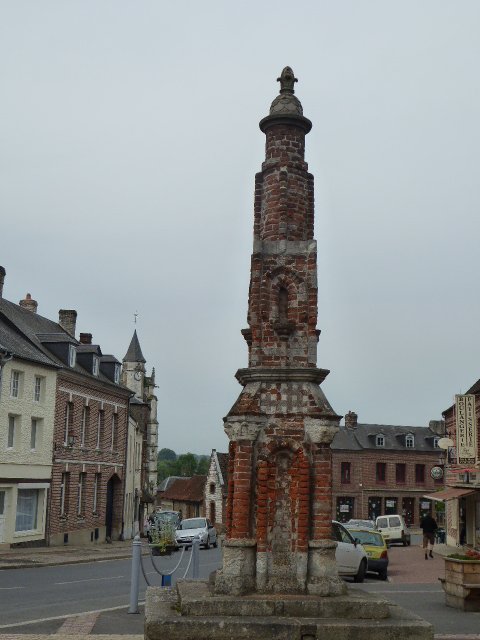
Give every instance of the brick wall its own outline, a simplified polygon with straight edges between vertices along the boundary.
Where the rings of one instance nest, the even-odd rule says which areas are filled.
[[[95,541],[95,528],[100,530],[96,533],[102,541],[105,537],[106,529],[107,482],[113,483],[112,538],[118,538],[122,530],[123,498],[123,484],[128,416],[128,394],[122,391],[116,392],[100,385],[82,383],[58,375],[54,433],[54,459],[49,509],[49,522],[48,531],[51,544],[62,544],[67,533],[69,542],[84,542]],[[70,414],[69,435],[76,437],[74,446],[65,446],[65,416],[68,403]],[[64,473],[69,473],[69,485],[65,491],[65,513],[61,515],[62,477]],[[82,505],[80,516],[78,512],[79,477],[83,472]],[[88,408],[88,420],[84,441],[82,445],[84,407]],[[98,419],[102,414],[100,442],[97,448]],[[112,423],[116,413],[114,440],[112,448]],[[97,504],[94,512],[95,489],[97,485]]]
[[[413,499],[413,524],[418,526],[420,519],[420,501],[425,502],[423,495],[435,492],[443,487],[443,480],[435,482],[430,475],[431,468],[439,465],[439,459],[440,451],[433,451],[429,453],[412,450],[407,452],[378,450],[355,451],[333,451],[332,481],[333,485],[332,500],[332,518],[346,520],[350,517],[359,518],[369,518],[369,498],[382,498],[382,504],[381,512],[385,513],[385,498],[397,499],[397,513],[402,513],[404,497]],[[337,498],[353,498],[353,514],[344,512],[342,516],[337,510]],[[406,473],[404,485],[396,482],[396,464],[405,464]],[[376,463],[386,463],[386,473],[385,482],[378,481],[376,477]],[[341,473],[341,462],[350,462],[350,482],[342,482]],[[425,469],[424,482],[416,482],[416,465],[424,465]]]

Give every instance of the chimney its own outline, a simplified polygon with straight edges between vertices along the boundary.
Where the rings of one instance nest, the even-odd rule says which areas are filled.
[[[353,429],[357,427],[358,416],[355,412],[351,411],[349,411],[345,416],[345,425],[347,428],[351,428]]]
[[[0,300],[3,296],[3,289],[6,272],[5,268],[2,266],[0,266]]]
[[[30,293],[27,293],[25,299],[19,301],[19,305],[23,308],[24,308],[34,313],[38,312],[37,311],[38,305],[37,301],[33,300]]]
[[[81,344],[92,344],[92,334],[90,333],[80,333],[80,337],[79,339]]]
[[[61,327],[73,337],[75,337],[75,333],[77,313],[75,310],[68,310],[60,309],[59,312],[59,323]]]

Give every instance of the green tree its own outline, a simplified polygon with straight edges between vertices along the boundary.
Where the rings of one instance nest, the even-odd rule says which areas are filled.
[[[209,456],[200,456],[197,462],[196,474],[201,475],[207,475],[208,472],[210,459]]]
[[[179,455],[176,461],[177,467],[178,475],[186,477],[190,477],[196,473],[197,465],[197,461],[193,453],[187,452],[189,453]]]
[[[163,448],[158,452],[157,459],[159,461],[175,461],[177,458],[177,454],[172,450],[168,448]]]

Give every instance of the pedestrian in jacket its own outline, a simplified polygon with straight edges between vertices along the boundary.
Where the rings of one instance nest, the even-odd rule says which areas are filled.
[[[421,521],[420,526],[423,532],[423,547],[425,554],[425,558],[427,561],[428,557],[433,558],[433,554],[432,551],[434,546],[435,538],[435,533],[438,528],[436,521],[431,515],[428,514],[423,517]],[[429,551],[427,555],[427,550]]]

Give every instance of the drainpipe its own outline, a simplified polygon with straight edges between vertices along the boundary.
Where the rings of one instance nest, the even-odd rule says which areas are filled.
[[[125,523],[125,515],[126,483],[127,474],[128,454],[128,432],[129,426],[130,408],[130,404],[131,398],[135,397],[135,393],[131,393],[128,399],[127,408],[127,415],[126,417],[127,421],[126,425],[125,442],[124,472],[123,475],[123,497],[122,504],[123,502],[122,515],[122,524],[121,528],[120,541],[125,539],[124,531]]]

